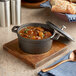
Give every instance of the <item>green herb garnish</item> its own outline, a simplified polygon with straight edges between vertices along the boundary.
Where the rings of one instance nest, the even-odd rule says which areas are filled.
[[[26,29],[26,31],[29,31],[29,29]]]
[[[24,31],[24,33],[28,33],[28,31]]]
[[[29,29],[25,29],[24,33],[28,33]]]
[[[42,36],[44,37],[46,35],[43,34]]]
[[[19,34],[22,35],[22,33]]]
[[[27,27],[24,28],[27,29]]]

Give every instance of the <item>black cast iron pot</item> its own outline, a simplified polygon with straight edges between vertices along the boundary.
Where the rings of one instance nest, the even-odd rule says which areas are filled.
[[[13,32],[17,33],[18,38],[19,46],[21,49],[23,51],[27,53],[35,54],[39,54],[44,53],[50,50],[51,49],[53,40],[57,40],[57,37],[55,37],[55,33],[56,34],[54,30],[54,29],[48,27],[47,24],[35,23],[31,23],[29,24],[25,24],[21,26],[14,26],[12,29]],[[27,39],[22,37],[21,35],[20,37],[19,31],[23,28],[28,26],[39,26],[45,29],[46,29],[52,33],[52,36],[46,39],[38,40]]]

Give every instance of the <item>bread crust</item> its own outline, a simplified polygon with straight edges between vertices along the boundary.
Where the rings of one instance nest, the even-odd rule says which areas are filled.
[[[70,2],[65,0],[51,0],[51,2],[52,6],[51,11],[56,12],[67,13],[72,14],[76,14],[76,4]]]

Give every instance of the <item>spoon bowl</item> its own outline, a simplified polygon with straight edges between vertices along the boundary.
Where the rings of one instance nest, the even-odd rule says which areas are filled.
[[[72,52],[69,57],[70,60],[72,61],[76,61],[76,50],[72,51]]]

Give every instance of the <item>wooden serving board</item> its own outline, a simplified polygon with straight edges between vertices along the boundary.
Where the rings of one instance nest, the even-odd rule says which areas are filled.
[[[34,67],[35,68],[43,64],[47,61],[55,57],[61,53],[63,51],[65,50],[63,50],[67,45],[58,41],[54,41],[52,46],[51,51],[50,49],[47,53],[39,54],[32,54],[24,53],[19,47],[18,43],[18,39],[16,39],[8,43],[4,44],[3,48],[10,53],[16,57],[20,59],[26,63]]]

